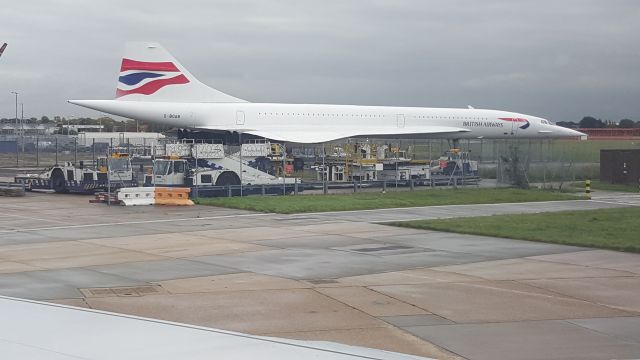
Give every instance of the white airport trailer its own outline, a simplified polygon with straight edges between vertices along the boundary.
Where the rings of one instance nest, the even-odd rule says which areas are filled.
[[[278,176],[272,174],[266,169],[260,167],[268,161],[279,160],[269,157],[272,153],[272,144],[268,142],[260,143],[243,144],[241,151],[231,154],[226,153],[224,144],[190,143],[166,144],[165,156],[154,159],[152,171],[145,176],[145,186],[178,186],[189,187],[193,189],[192,193],[201,196],[225,196],[231,194],[255,192],[282,194],[297,191],[300,180],[294,177]]]

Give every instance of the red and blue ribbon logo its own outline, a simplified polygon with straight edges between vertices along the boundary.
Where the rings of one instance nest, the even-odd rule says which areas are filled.
[[[523,124],[518,126],[521,129],[526,129],[530,126],[530,122],[526,119],[522,118],[499,118],[500,120],[507,121],[509,122]]]
[[[119,84],[116,93],[116,97],[121,97],[126,95],[135,94],[150,95],[162,88],[169,85],[185,84],[190,82],[172,62],[144,62],[123,58],[120,71]]]

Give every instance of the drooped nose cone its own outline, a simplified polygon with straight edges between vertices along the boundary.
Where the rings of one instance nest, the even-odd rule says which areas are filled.
[[[586,139],[587,138],[587,134],[571,129],[562,127],[558,127],[561,129],[561,136],[564,137],[578,137],[582,139]]]

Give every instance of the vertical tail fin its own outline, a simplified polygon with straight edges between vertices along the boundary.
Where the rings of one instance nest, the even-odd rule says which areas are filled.
[[[7,43],[5,43],[1,46],[3,47],[0,47],[0,57],[1,57],[3,53],[7,46]]]
[[[167,51],[157,43],[127,43],[120,70],[119,79],[116,95],[117,100],[134,101],[160,101],[183,102],[247,102],[214,89],[200,82]]]

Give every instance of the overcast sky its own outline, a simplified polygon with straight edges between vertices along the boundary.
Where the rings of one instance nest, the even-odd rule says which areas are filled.
[[[15,117],[13,90],[20,91],[19,102],[24,102],[26,116],[99,116],[99,113],[66,103],[67,99],[113,99],[123,45],[128,41],[158,41],[202,82],[238,97],[254,102],[328,103],[344,104],[489,108],[515,111],[561,121],[576,121],[586,115],[615,120],[630,118],[640,121],[640,0],[549,0],[527,1],[505,0],[412,0],[320,0],[148,1],[126,0],[92,1],[62,0],[28,0],[5,2],[0,15],[0,43],[10,43],[0,61],[0,117]]]

